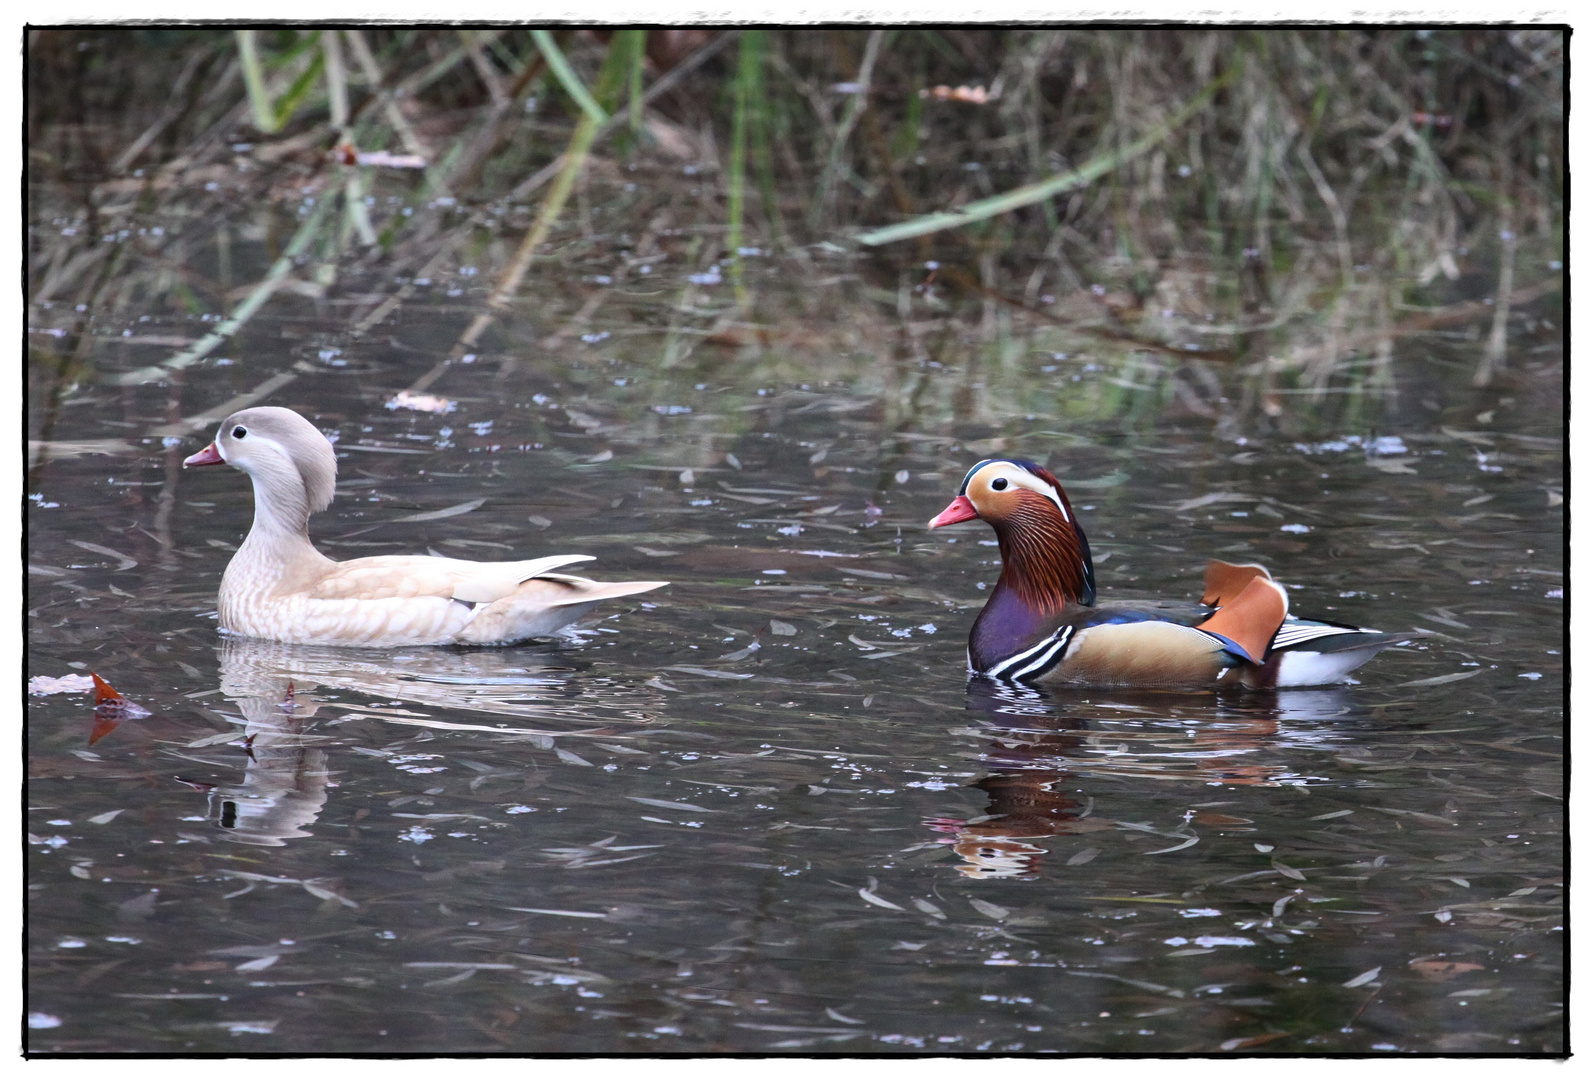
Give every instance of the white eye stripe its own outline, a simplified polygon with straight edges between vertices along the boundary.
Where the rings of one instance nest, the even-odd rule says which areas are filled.
[[[996,479],[1006,479],[1012,484],[1043,495],[1055,505],[1065,521],[1071,523],[1071,519],[1056,490],[1048,483],[1018,466],[1002,461],[991,462],[1001,470],[987,483],[994,490],[993,484]],[[964,491],[972,480],[974,475],[981,471],[986,463],[981,463],[972,469],[964,485]]]
[[[1069,516],[1056,491],[1046,482],[1026,471],[1022,471],[1016,475],[1008,476],[1014,483],[1020,486],[1043,495],[1051,501],[1062,514],[1064,521],[1070,521]]]

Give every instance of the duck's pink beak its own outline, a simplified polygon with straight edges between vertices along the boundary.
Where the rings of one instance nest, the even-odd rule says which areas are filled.
[[[974,519],[979,516],[974,506],[966,496],[959,495],[938,515],[928,522],[928,527],[932,529]]]
[[[221,457],[214,442],[213,442],[200,451],[183,460],[183,467],[212,465],[225,463],[225,459]]]

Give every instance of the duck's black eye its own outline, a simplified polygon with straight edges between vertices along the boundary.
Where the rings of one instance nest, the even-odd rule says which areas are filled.
[[[996,491],[1004,491],[1008,486],[1008,480],[1005,478],[996,478],[991,483],[991,488]]]
[[[233,428],[232,435],[235,439],[241,439],[247,436],[247,432],[246,428],[242,426]]]

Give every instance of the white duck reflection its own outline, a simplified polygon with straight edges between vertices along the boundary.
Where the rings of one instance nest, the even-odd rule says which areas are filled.
[[[306,836],[328,799],[328,744],[338,741],[335,725],[354,720],[377,720],[386,724],[532,741],[549,748],[559,736],[582,735],[624,739],[626,729],[654,721],[660,700],[656,692],[588,677],[578,681],[568,658],[549,647],[459,651],[432,648],[374,654],[368,651],[227,637],[219,646],[221,691],[241,713],[241,730],[210,741],[216,748],[198,759],[225,769],[233,763],[233,750],[241,744],[247,756],[243,781],[236,784],[185,783],[208,793],[211,820],[226,841],[259,846],[282,846],[289,840]],[[225,761],[215,757],[223,742],[228,750]]]

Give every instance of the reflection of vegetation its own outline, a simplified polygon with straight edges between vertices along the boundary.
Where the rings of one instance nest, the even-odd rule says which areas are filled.
[[[1169,404],[1228,424],[1293,414],[1335,392],[1357,403],[1392,387],[1396,342],[1410,334],[1471,334],[1470,369],[1480,384],[1509,369],[1508,330],[1544,326],[1521,309],[1555,288],[1563,239],[1563,35],[1554,29],[1231,30],[957,29],[613,32],[372,27],[364,30],[36,30],[29,33],[30,323],[59,333],[35,340],[35,356],[59,372],[93,340],[145,315],[204,309],[219,326],[175,359],[196,361],[238,331],[272,295],[333,296],[341,280],[359,283],[337,315],[351,333],[365,332],[465,260],[496,269],[490,303],[447,360],[475,349],[493,314],[510,310],[532,268],[559,287],[537,289],[536,316],[563,320],[556,344],[657,268],[676,300],[658,365],[676,367],[700,341],[758,351],[772,373],[857,375],[855,359],[814,360],[842,350],[901,351],[952,398],[957,416],[979,418],[1002,370],[1042,383],[1034,408],[1156,414]],[[254,285],[230,286],[235,266],[260,265]],[[658,315],[638,305],[635,329],[656,334]],[[1071,357],[1036,372],[1036,351]],[[1070,386],[1082,362],[1105,375]]]

